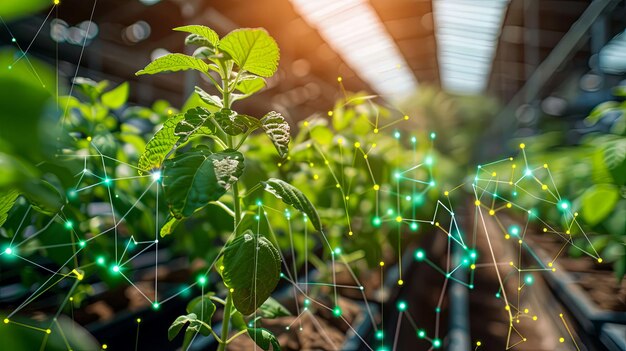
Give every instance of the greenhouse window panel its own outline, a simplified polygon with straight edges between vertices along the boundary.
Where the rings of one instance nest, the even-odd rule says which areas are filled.
[[[440,71],[441,82],[444,89],[456,93],[469,95],[482,93],[486,88],[504,17],[509,0],[474,1],[465,0],[433,0],[433,7],[435,26],[435,35],[438,49],[437,53]]]
[[[317,29],[322,37],[362,79],[366,82],[378,93],[384,97],[394,100],[407,96],[416,90],[418,83],[394,41],[383,25],[375,11],[367,0],[348,0],[344,1],[324,0],[315,1],[299,0],[291,0],[296,10],[313,28]]]

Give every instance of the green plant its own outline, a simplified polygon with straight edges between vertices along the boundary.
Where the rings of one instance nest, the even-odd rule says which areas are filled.
[[[212,292],[194,299],[188,306],[188,314],[180,317],[170,326],[169,337],[174,338],[186,324],[183,349],[188,346],[197,333],[214,336],[219,342],[219,350],[223,350],[237,336],[246,333],[264,350],[281,348],[276,339],[268,330],[256,327],[257,318],[248,324],[243,316],[254,314],[258,308],[266,310],[264,306],[279,280],[281,259],[275,242],[258,231],[261,225],[242,220],[248,208],[258,208],[257,203],[245,204],[240,193],[240,179],[245,173],[245,159],[242,149],[251,133],[260,128],[271,141],[281,159],[287,156],[290,139],[289,125],[278,112],[270,112],[259,119],[236,112],[233,108],[234,103],[250,96],[265,86],[265,79],[276,73],[279,57],[279,50],[273,38],[264,29],[238,29],[221,38],[210,28],[197,24],[174,29],[188,33],[185,44],[199,46],[192,56],[177,53],[165,55],[148,64],[138,75],[185,70],[195,70],[205,75],[212,83],[219,96],[213,95],[196,86],[196,94],[208,107],[198,106],[170,118],[148,143],[138,163],[142,173],[150,172],[161,181],[170,214],[160,231],[162,236],[170,234],[181,222],[210,205],[217,205],[233,217],[233,231],[220,253],[215,266],[227,290],[225,299],[218,298]],[[321,230],[319,216],[311,203],[298,189],[279,179],[267,179],[257,185],[304,213],[316,229]],[[216,308],[214,301],[224,306],[221,335],[217,335],[211,327],[211,319]],[[232,323],[239,330],[232,338],[228,338]],[[191,139],[195,139],[193,148],[188,145]],[[231,198],[225,195],[232,190]]]

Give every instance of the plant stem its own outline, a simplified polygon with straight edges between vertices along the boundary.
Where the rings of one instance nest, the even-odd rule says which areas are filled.
[[[228,339],[229,331],[229,325],[232,306],[232,295],[229,289],[229,291],[226,300],[226,304],[224,308],[222,322],[221,341],[218,348],[218,351],[225,351]]]

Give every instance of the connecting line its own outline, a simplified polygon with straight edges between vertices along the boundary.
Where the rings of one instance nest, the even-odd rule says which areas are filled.
[[[151,304],[152,304],[157,301],[151,301],[145,294],[141,289],[140,289],[120,270],[118,273],[127,281]]]
[[[341,259],[346,267],[347,267],[348,271],[354,280],[358,285],[358,287],[351,287],[353,288],[357,288],[362,291],[361,292],[368,313],[374,330],[378,329],[377,328],[376,326],[374,317],[364,291],[364,287],[363,286],[357,277],[354,273],[350,266],[343,256],[340,256]]]
[[[398,315],[396,326],[395,334],[394,339],[392,350],[396,350],[399,334],[402,318],[404,311],[400,311]]]
[[[45,88],[45,85],[42,80],[29,58],[24,53],[24,57],[29,66],[30,69],[34,76],[38,79],[40,84]],[[0,20],[12,38],[15,39],[15,43],[18,48],[21,52],[24,52],[19,44],[15,38],[15,37],[6,23],[0,15]],[[38,32],[39,32],[47,20],[47,16],[46,19],[42,24]]]

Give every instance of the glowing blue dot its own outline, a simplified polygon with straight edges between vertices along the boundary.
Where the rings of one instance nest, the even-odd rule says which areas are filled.
[[[103,180],[105,181],[103,181],[105,185],[110,185],[111,181],[111,179],[109,179],[108,177]]]
[[[397,305],[398,310],[401,311],[405,311],[407,307],[407,306],[406,302],[402,301],[399,301]]]
[[[438,348],[441,347],[441,340],[439,339],[433,339],[433,340],[432,344],[434,348]]]
[[[394,136],[397,140],[398,139],[400,138],[400,134],[397,130],[394,134]]]
[[[532,176],[532,170],[528,169],[526,169],[525,174],[525,176]]]
[[[416,260],[418,261],[422,261],[425,257],[425,253],[424,251],[420,249],[421,250],[416,250],[414,255]]]
[[[410,228],[412,231],[416,231],[418,228],[418,223],[414,222],[410,224]]]
[[[534,278],[531,274],[527,274],[524,278],[524,283],[525,281],[526,285],[532,285],[534,282]]]
[[[151,174],[151,177],[154,182],[155,181],[159,181],[161,178],[161,173],[160,171],[156,171]]]
[[[429,184],[431,186],[435,186],[435,182],[431,180]]]
[[[384,338],[384,334],[382,330],[377,330],[375,336],[376,334],[376,339],[381,340]]]

